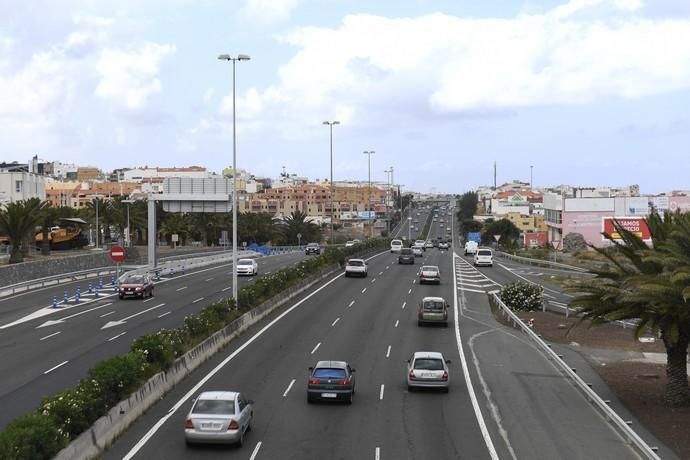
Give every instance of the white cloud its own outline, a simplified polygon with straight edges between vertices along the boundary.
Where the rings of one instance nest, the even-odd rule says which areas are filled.
[[[362,125],[383,120],[389,126],[392,118],[407,116],[416,118],[457,113],[482,113],[542,105],[587,103],[602,98],[637,98],[690,88],[690,20],[652,20],[639,15],[644,2],[638,0],[574,0],[542,14],[524,14],[508,19],[460,18],[442,14],[435,14],[414,18],[390,18],[368,15],[348,15],[338,28],[309,27],[299,28],[280,38],[281,42],[298,50],[289,62],[279,69],[279,82],[264,89],[251,88],[238,97],[238,115],[245,129],[265,124],[289,137],[302,136],[306,127],[337,115],[342,121]],[[227,97],[221,104],[220,114],[227,117],[230,112]]]
[[[161,45],[154,43],[146,43],[140,48],[127,50],[108,48],[103,50],[96,66],[97,71],[101,78],[95,91],[96,95],[105,99],[114,104],[129,110],[138,110],[144,108],[149,97],[161,91],[162,86],[159,77],[161,63],[176,52],[175,45]]]
[[[288,18],[290,14],[303,0],[247,0],[242,11],[245,16],[257,22],[268,24],[284,20]]]

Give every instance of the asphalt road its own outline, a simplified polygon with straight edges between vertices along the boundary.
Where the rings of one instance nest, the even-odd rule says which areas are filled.
[[[495,321],[489,309],[485,288],[468,290],[460,284],[482,274],[452,252],[427,250],[422,262],[440,266],[444,280],[440,286],[418,285],[418,266],[398,266],[395,255],[384,252],[369,260],[369,278],[345,278],[340,274],[313,291],[309,296],[271,315],[194,372],[134,424],[103,456],[107,458],[173,459],[177,458],[310,459],[481,459],[485,458],[544,459],[638,458],[632,450],[561,373],[521,334]],[[185,446],[182,428],[193,397],[201,391],[227,389],[242,391],[256,402],[253,428],[243,448],[228,446]],[[336,404],[306,404],[307,367],[323,359],[347,360],[356,368],[357,392],[352,406]],[[408,392],[405,383],[405,361],[414,351],[441,351],[450,361],[450,393]],[[453,328],[417,327],[416,306],[426,295],[442,295],[453,305]],[[442,232],[436,223],[431,236]],[[476,278],[474,285],[491,284]]]
[[[56,310],[52,314],[3,328],[9,323],[50,305],[50,299],[64,290],[64,286],[45,289],[0,301],[0,309],[5,311],[0,323],[0,348],[3,358],[0,362],[0,428],[16,417],[36,408],[43,398],[75,385],[93,365],[108,357],[127,352],[133,340],[144,334],[180,326],[185,316],[195,313],[214,301],[231,295],[232,278],[230,263],[207,267],[155,283],[154,297],[145,300],[135,299],[119,300],[114,292],[102,292],[100,298]],[[259,258],[259,277],[296,263],[305,257],[302,252]],[[239,277],[240,287],[254,281],[252,277]],[[82,293],[87,291],[87,282],[81,281]]]

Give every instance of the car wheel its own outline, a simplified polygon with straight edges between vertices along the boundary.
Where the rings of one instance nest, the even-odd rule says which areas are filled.
[[[351,405],[353,401],[353,392],[351,392],[348,396],[346,403],[347,405]]]
[[[418,321],[418,325],[420,328],[423,324],[422,321]]]
[[[407,388],[410,393],[414,392],[415,390],[416,389],[412,386],[408,384]]]
[[[246,430],[240,430],[240,434],[239,438],[237,442],[238,447],[242,447],[244,443],[244,437]]]
[[[310,394],[308,392],[307,397],[307,402],[308,404],[312,404],[314,401],[314,400]]]
[[[444,393],[448,393],[449,392],[449,388],[447,387],[444,388],[443,387],[441,391]]]

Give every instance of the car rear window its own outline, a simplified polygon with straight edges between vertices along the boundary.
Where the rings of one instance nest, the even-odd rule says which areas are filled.
[[[437,358],[417,358],[414,363],[414,369],[425,370],[444,370],[443,361]]]
[[[477,254],[481,256],[491,256],[492,254],[493,253],[489,250],[479,250]]]
[[[250,259],[241,259],[238,261],[238,265],[252,265],[252,260]]]
[[[234,414],[234,400],[222,400],[198,399],[192,410],[192,413],[201,414],[228,414],[230,415]]]
[[[316,368],[312,377],[319,378],[331,379],[336,378],[347,378],[346,370],[339,368]]]
[[[405,248],[401,249],[401,254],[403,255],[407,255],[412,254],[412,250],[408,248]]]
[[[306,246],[311,247],[317,247],[319,246],[318,243],[310,243]]]
[[[439,271],[434,267],[423,267],[422,270],[423,272],[427,272],[436,273]]]
[[[441,301],[424,301],[423,304],[423,308],[426,310],[441,311],[445,308],[445,303]]]
[[[364,264],[364,262],[360,260],[350,260],[352,261],[348,261],[348,265],[353,266],[363,266]]]

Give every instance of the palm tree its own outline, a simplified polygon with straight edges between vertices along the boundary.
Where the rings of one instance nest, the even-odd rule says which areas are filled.
[[[278,220],[280,231],[286,239],[287,244],[298,244],[299,241],[306,242],[319,242],[321,239],[321,231],[318,225],[310,221],[307,215],[298,210],[283,218]],[[299,239],[297,234],[302,234]]]
[[[238,239],[242,242],[263,244],[273,240],[277,232],[276,223],[271,213],[254,213],[246,212],[238,215]]]
[[[30,242],[33,243],[36,228],[41,220],[40,209],[43,203],[37,198],[7,203],[4,209],[0,209],[0,229],[8,235],[12,245],[10,259],[10,264],[23,262],[24,256],[22,252],[22,247]]]
[[[603,234],[612,244],[609,248],[593,248],[609,260],[609,265],[594,271],[595,277],[568,283],[566,290],[578,296],[570,303],[582,313],[580,321],[590,320],[594,326],[616,320],[631,319],[636,320],[635,337],[648,330],[659,333],[667,352],[665,402],[673,407],[690,404],[690,390],[687,377],[687,350],[690,343],[690,306],[687,301],[690,296],[690,214],[666,213],[663,218],[654,212],[646,219],[652,238],[651,248],[637,235],[623,228],[617,221],[613,223],[620,240],[614,240],[611,235]]]
[[[171,242],[173,234],[178,234],[180,243],[184,244],[190,229],[189,220],[186,214],[182,214],[172,213],[167,215],[160,226],[159,231],[165,238],[168,243]]]

